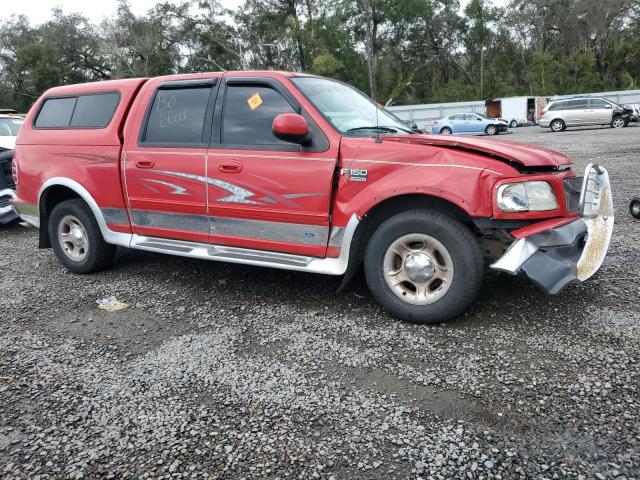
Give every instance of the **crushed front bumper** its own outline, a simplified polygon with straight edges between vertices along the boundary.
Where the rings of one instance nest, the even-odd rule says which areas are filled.
[[[18,218],[18,216],[13,209],[11,204],[11,200],[15,198],[15,192],[11,189],[0,189],[0,225],[8,223]]]
[[[600,268],[608,250],[613,229],[614,213],[611,189],[608,173],[605,168],[590,163],[585,171],[580,198],[580,207],[581,217],[569,223],[517,239],[499,260],[492,265],[494,269],[514,274],[525,272],[530,279],[550,294],[556,294],[569,284],[587,280]]]

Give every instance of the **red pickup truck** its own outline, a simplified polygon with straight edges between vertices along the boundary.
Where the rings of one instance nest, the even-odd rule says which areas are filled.
[[[424,323],[440,322],[458,315],[470,305],[479,290],[486,260],[493,268],[514,274],[523,272],[552,295],[570,283],[587,279],[600,267],[609,245],[613,223],[611,191],[606,169],[590,164],[584,177],[575,177],[569,157],[538,146],[476,138],[444,137],[418,134],[350,86],[337,81],[304,74],[280,72],[225,72],[110,81],[59,87],[47,91],[32,108],[17,139],[12,169],[17,192],[12,206],[23,220],[39,228],[39,247],[53,249],[60,263],[73,272],[88,273],[108,266],[118,246],[190,257],[342,276],[344,286],[362,264],[372,294],[385,308],[402,319]]]

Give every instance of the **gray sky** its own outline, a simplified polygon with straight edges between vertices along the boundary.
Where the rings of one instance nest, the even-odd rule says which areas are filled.
[[[106,17],[114,16],[117,8],[118,0],[2,0],[2,18],[6,19],[13,14],[25,14],[33,24],[44,23],[51,15],[51,9],[60,6],[65,13],[80,13],[86,16],[93,22],[97,23]],[[131,9],[136,14],[142,14],[155,5],[160,0],[130,0]],[[241,4],[244,0],[221,0],[221,4],[227,8],[234,8]],[[185,0],[168,0],[172,3],[181,3]]]
[[[115,14],[117,6],[117,0],[2,0],[2,18],[6,19],[13,14],[25,14],[33,24],[41,23],[51,17],[51,8],[60,7],[66,13],[78,12],[88,17],[92,22],[97,23],[106,17],[111,17]],[[160,0],[130,0],[131,8],[135,14],[140,14],[145,12],[156,4]],[[242,4],[244,0],[221,0],[221,4],[227,8],[233,9]],[[493,0],[494,4],[503,5],[506,0]],[[168,0],[174,3],[180,3],[185,0]],[[465,5],[469,0],[461,0],[461,5]]]

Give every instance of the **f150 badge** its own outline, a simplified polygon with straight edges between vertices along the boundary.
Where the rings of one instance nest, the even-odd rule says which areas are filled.
[[[351,169],[343,168],[340,173],[343,175],[348,175],[351,181],[355,181],[362,182],[367,181],[368,174],[368,170],[364,169]]]

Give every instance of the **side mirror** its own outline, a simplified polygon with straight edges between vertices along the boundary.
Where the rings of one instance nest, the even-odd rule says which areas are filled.
[[[611,104],[606,104],[605,107],[607,109],[611,109],[613,108]]]
[[[308,124],[305,118],[298,114],[285,113],[287,114],[281,114],[275,117],[272,127],[273,134],[278,138],[287,142],[296,143],[303,145],[310,143],[310,136]]]

